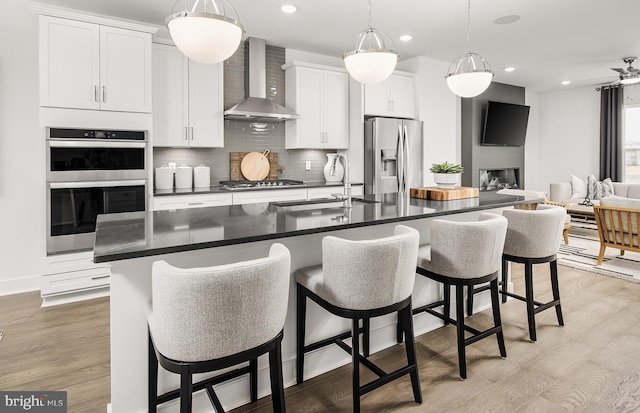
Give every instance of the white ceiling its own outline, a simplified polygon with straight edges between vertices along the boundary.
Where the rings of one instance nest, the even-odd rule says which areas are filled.
[[[640,0],[472,0],[471,50],[483,56],[493,68],[496,81],[525,87],[532,92],[545,92],[562,88],[604,84],[617,80],[617,74],[608,68],[626,66],[621,59],[626,56],[640,56]],[[344,50],[367,25],[367,0],[229,0],[237,10],[247,36],[265,38],[268,44],[340,57]],[[449,63],[466,51],[467,5],[466,0],[372,0],[372,26],[388,34],[394,39],[401,61],[417,56],[424,56]],[[45,3],[128,19],[163,25],[174,4],[174,0],[35,0]],[[520,15],[520,21],[505,25],[494,24],[494,19],[508,15]],[[299,9],[289,16],[280,11],[281,4],[295,4]],[[407,33],[413,34],[413,40],[407,44],[398,40],[399,35]],[[509,73],[502,71],[506,66],[516,66],[516,71]],[[559,82],[564,79],[573,81],[570,86],[561,86]]]

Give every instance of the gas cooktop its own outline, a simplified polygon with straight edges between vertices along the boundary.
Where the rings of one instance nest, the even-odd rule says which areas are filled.
[[[261,189],[278,187],[279,188],[283,187],[296,186],[304,186],[304,182],[302,181],[287,179],[278,179],[276,180],[253,181],[245,180],[223,181],[218,182],[226,189],[232,190],[243,189]]]

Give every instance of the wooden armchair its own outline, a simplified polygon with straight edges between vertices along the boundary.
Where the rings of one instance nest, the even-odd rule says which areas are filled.
[[[640,252],[640,246],[638,242],[638,235],[640,232],[640,209],[627,208],[629,207],[597,205],[593,207],[600,241],[600,249],[597,264],[601,266],[606,248],[609,247],[620,249],[620,255],[623,255],[625,250]]]

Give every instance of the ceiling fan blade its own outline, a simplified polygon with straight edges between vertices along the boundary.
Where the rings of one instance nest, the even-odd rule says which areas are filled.
[[[640,72],[640,69],[632,67],[628,67],[627,70],[627,71],[632,73],[636,73]]]
[[[628,72],[624,69],[620,68],[610,68],[610,69],[622,74],[626,74]]]

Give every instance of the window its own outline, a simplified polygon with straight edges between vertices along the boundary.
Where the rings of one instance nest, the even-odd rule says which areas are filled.
[[[633,106],[626,106],[624,112],[624,152],[625,158],[624,173],[624,182],[629,183],[640,183],[640,104]]]

